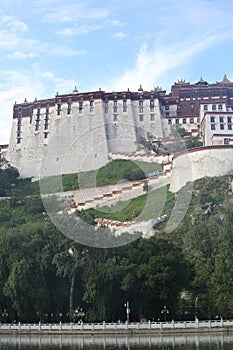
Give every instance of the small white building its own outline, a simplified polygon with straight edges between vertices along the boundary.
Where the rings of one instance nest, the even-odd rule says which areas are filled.
[[[218,111],[214,112],[205,112],[203,118],[201,122],[201,133],[204,145],[204,146],[219,145],[227,145],[232,143],[233,135],[233,112],[221,111],[221,112]]]

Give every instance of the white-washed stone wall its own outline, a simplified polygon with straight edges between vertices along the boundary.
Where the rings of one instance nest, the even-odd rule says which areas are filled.
[[[170,189],[172,192],[176,192],[180,190],[187,182],[191,182],[204,177],[209,177],[222,176],[227,174],[233,170],[233,146],[217,146],[213,147],[206,147],[195,149],[180,153],[174,156],[172,168],[172,173],[170,185]]]
[[[136,151],[138,152],[124,153],[111,153],[109,154],[110,158],[114,160],[119,159],[123,159],[128,160],[145,162],[150,163],[152,163],[163,164],[171,161],[172,155],[160,154],[154,154],[148,153],[150,154],[143,154],[142,152]]]
[[[33,177],[57,175],[64,173],[70,173],[96,169],[102,166],[108,162],[108,146],[106,140],[105,128],[102,110],[102,104],[100,100],[95,104],[95,114],[89,112],[87,105],[84,105],[83,113],[79,113],[78,106],[73,105],[72,114],[67,116],[65,106],[62,110],[60,116],[57,115],[56,107],[50,107],[48,133],[48,138],[45,138],[44,119],[45,111],[41,110],[39,130],[35,132],[36,116],[36,110],[30,125],[30,117],[22,117],[22,137],[20,145],[16,143],[16,137],[17,119],[13,119],[12,130],[7,158],[13,166],[17,167],[22,177]]]

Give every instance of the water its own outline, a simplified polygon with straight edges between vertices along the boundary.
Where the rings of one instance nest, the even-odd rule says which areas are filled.
[[[63,335],[10,335],[0,334],[0,349],[9,350],[17,349],[22,350],[36,349],[47,350],[56,350],[60,349],[69,350],[77,349],[88,350],[99,350],[103,349],[108,350],[143,350],[147,349],[154,350],[207,350],[233,350],[233,334],[218,334],[210,333],[208,334],[177,335],[138,336],[85,336]]]

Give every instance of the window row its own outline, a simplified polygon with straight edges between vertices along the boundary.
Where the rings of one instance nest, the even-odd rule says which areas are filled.
[[[219,124],[219,129],[222,130],[232,130],[232,124],[224,125],[226,124]],[[211,130],[216,130],[218,129],[218,125],[216,124],[211,124],[210,127]]]
[[[232,123],[232,118],[231,116],[227,117],[222,117],[224,116],[217,117],[213,116],[211,117],[210,118],[210,122],[213,123],[217,122],[218,121],[221,123],[225,123],[227,120],[227,123]]]
[[[222,110],[223,109],[223,105],[221,104],[215,105],[217,104],[209,105],[205,104],[204,107],[204,111],[208,111],[209,110],[209,106],[210,107],[212,111],[216,111],[218,108],[218,110]]]
[[[193,117],[189,117],[191,118],[180,118],[172,119],[168,119],[168,123],[169,125],[174,124],[194,124],[195,122],[195,118]],[[198,118],[200,117],[196,118],[196,122],[199,123],[200,123],[200,118]]]
[[[114,122],[118,121],[118,116],[119,118],[118,114],[113,114],[113,120]],[[141,114],[139,116],[139,121],[142,122],[145,120],[145,116]],[[155,121],[155,116],[156,115],[152,114],[150,116],[150,121]]]

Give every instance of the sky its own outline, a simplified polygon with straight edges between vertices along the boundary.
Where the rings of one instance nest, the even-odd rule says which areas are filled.
[[[169,92],[173,83],[179,79],[184,79],[193,83],[198,81],[201,76],[210,83],[221,81],[226,72],[228,79],[233,80],[233,0],[227,0],[87,0],[0,0],[0,120],[0,144],[9,144],[14,102],[21,103],[25,98],[30,101],[36,99],[53,98],[56,94],[71,93],[75,87],[81,92],[98,90],[111,91],[137,90],[141,83],[144,90],[150,90],[157,86],[161,87]]]

